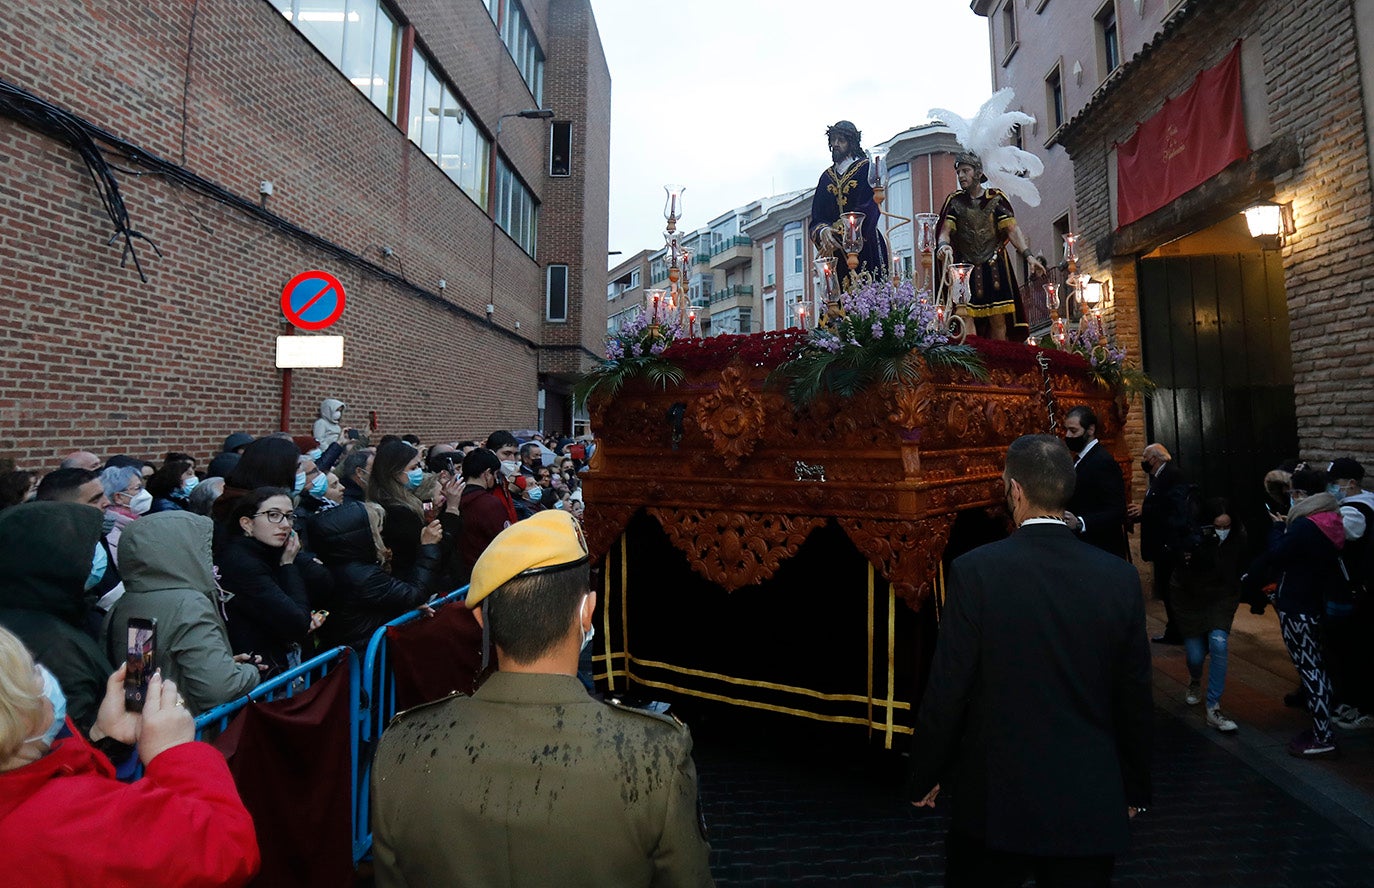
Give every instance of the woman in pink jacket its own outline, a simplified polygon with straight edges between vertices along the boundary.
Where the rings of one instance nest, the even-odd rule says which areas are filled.
[[[8,884],[31,886],[242,886],[259,870],[259,854],[253,823],[238,795],[223,756],[207,744],[194,742],[194,721],[180,702],[174,683],[153,676],[142,715],[124,711],[123,667],[110,677],[91,737],[97,742],[137,743],[146,776],[131,785],[117,782],[111,762],[82,738],[64,718],[65,701],[55,678],[35,662],[17,637],[0,627],[0,872],[6,872]]]

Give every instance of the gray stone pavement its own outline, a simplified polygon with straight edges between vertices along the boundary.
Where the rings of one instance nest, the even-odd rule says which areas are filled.
[[[1283,708],[1281,697],[1296,685],[1271,612],[1256,618],[1242,610],[1236,621],[1224,708],[1242,725],[1239,732],[1224,736],[1206,726],[1201,709],[1182,702],[1187,676],[1181,648],[1154,645],[1156,720],[1154,764],[1155,804],[1134,822],[1132,850],[1117,861],[1116,886],[1374,886],[1374,733],[1340,737],[1344,757],[1334,762],[1301,761],[1286,755],[1285,743],[1307,723],[1303,712]],[[703,807],[711,829],[713,871],[720,886],[810,885],[941,886],[947,807],[917,811],[900,796],[904,763],[897,755],[873,751],[862,734],[731,709],[700,709],[684,701],[677,710],[694,727]],[[1162,628],[1150,604],[1152,633]]]

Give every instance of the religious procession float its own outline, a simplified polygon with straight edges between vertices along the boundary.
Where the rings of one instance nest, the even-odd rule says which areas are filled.
[[[1124,465],[1120,434],[1133,391],[1146,383],[1109,341],[1100,318],[1090,313],[1073,329],[1058,313],[1078,285],[1036,285],[1051,311],[1051,332],[1042,343],[972,336],[979,274],[996,274],[1004,253],[968,256],[947,211],[884,224],[914,224],[920,263],[912,280],[887,271],[884,252],[872,266],[863,262],[866,209],[877,214],[883,198],[885,162],[870,154],[830,174],[831,182],[862,177],[862,187],[817,188],[818,249],[837,244],[836,254],[817,260],[817,300],[793,329],[747,335],[696,336],[696,315],[683,301],[683,272],[690,265],[679,240],[682,189],[667,189],[667,289],[651,290],[640,314],[609,339],[606,361],[583,380],[577,395],[587,403],[597,445],[585,483],[587,539],[597,563],[602,605],[595,661],[598,680],[609,693],[663,699],[697,698],[864,728],[885,746],[912,729],[942,605],[944,570],[954,556],[1007,533],[1001,470],[1007,446],[1021,434],[1056,431],[1069,406],[1087,404],[1100,418],[1099,438]],[[1066,239],[1066,262],[1076,272],[1073,236]],[[981,145],[966,129],[959,134],[966,148]]]

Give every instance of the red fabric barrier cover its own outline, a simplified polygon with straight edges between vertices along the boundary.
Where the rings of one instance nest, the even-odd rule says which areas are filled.
[[[388,654],[395,681],[398,712],[428,702],[442,698],[455,691],[471,696],[480,683],[482,629],[469,609],[459,602],[438,609],[434,617],[417,619],[405,624],[387,629]],[[496,659],[493,648],[492,663]]]
[[[1240,46],[1239,42],[1221,63],[1200,73],[1189,90],[1167,101],[1159,112],[1139,126],[1131,138],[1116,146],[1118,175],[1117,228],[1144,217],[1222,171],[1234,161],[1249,156],[1240,88]]]
[[[351,812],[352,773],[349,669],[337,665],[329,674],[292,698],[263,703],[251,703],[235,717],[223,734],[211,743],[226,756],[236,786],[254,822],[262,857],[262,868],[253,886],[352,886],[354,878]]]

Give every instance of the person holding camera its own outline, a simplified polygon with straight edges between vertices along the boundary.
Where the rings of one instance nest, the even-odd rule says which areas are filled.
[[[1183,642],[1191,681],[1185,699],[1189,706],[1203,701],[1201,686],[1203,660],[1210,655],[1211,661],[1205,698],[1206,723],[1221,732],[1234,732],[1238,726],[1219,709],[1227,670],[1229,633],[1240,596],[1240,566],[1246,547],[1245,530],[1229,515],[1229,504],[1219,497],[1205,503],[1200,517],[1204,521],[1195,544],[1183,555],[1177,567],[1179,583],[1173,598],[1174,625]]]
[[[125,665],[108,678],[91,735],[96,741],[108,737],[125,745],[137,744],[146,775],[130,785],[117,781],[112,763],[84,739],[65,716],[66,703],[61,686],[12,633],[0,627],[0,869],[27,885],[244,885],[259,871],[260,857],[254,825],[237,792],[223,754],[205,743],[194,742],[195,722],[180,700],[175,683],[153,674],[142,714],[125,711]]]

